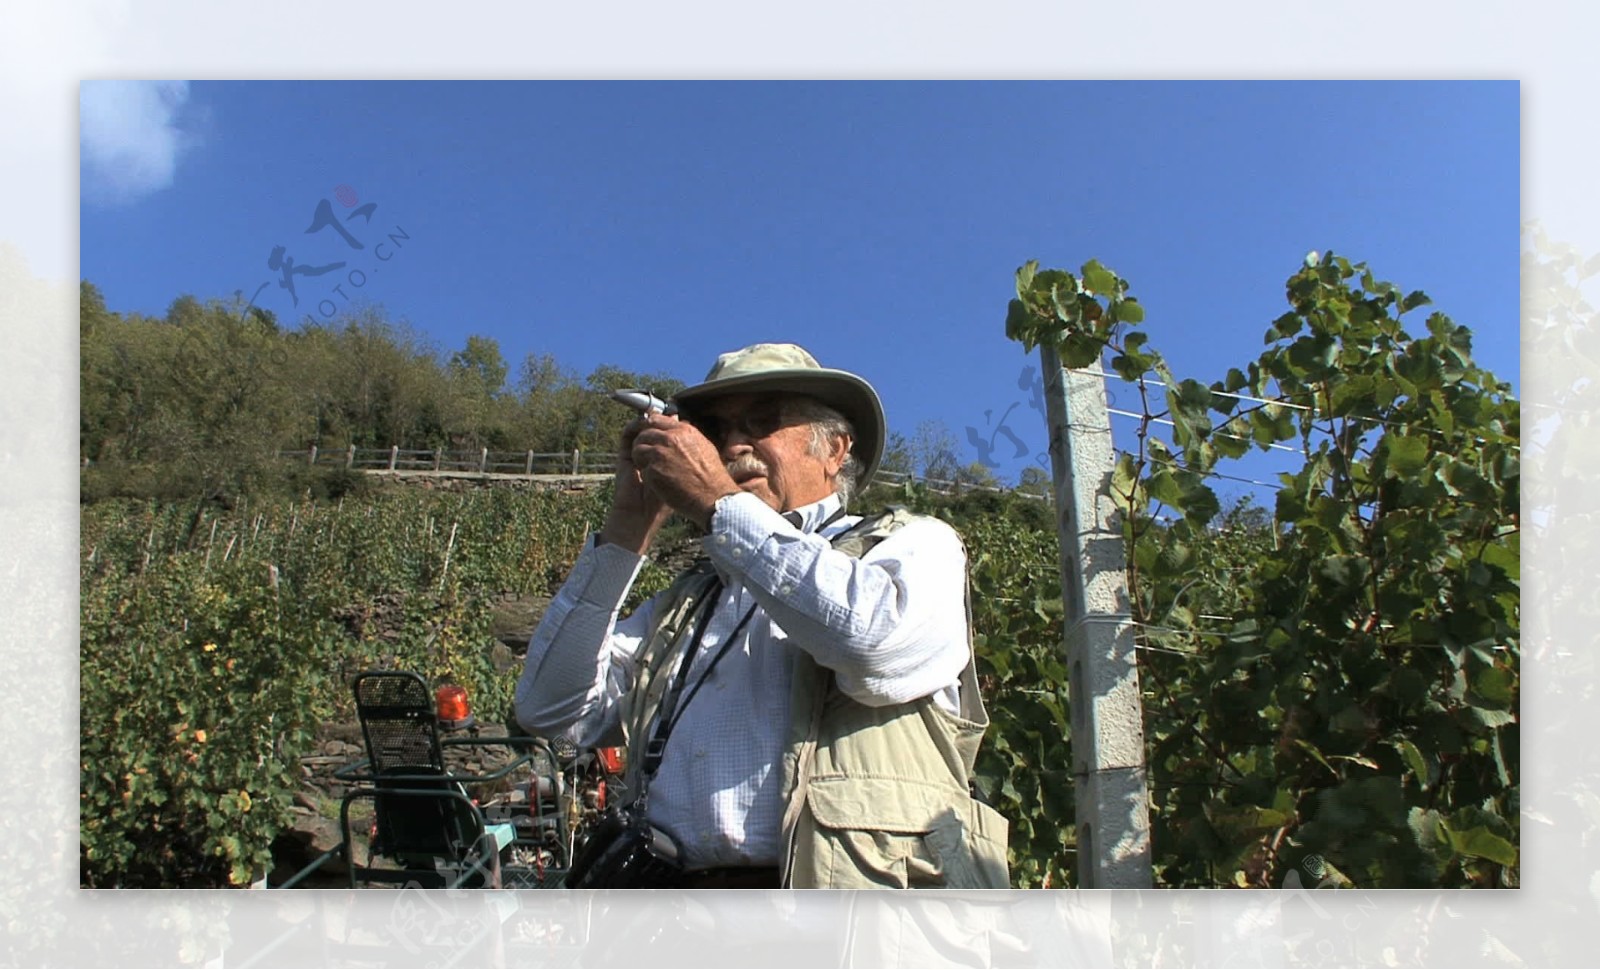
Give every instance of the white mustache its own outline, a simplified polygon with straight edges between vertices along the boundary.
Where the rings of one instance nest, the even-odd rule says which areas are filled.
[[[765,477],[769,471],[765,462],[752,455],[742,455],[727,463],[726,467],[729,475],[736,480],[756,474]]]

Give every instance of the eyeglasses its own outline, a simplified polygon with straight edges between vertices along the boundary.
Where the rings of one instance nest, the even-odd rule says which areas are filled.
[[[785,410],[781,402],[771,402],[740,411],[733,415],[701,414],[687,414],[687,419],[709,440],[720,448],[725,445],[729,434],[736,430],[749,440],[763,439],[773,434],[785,425]]]

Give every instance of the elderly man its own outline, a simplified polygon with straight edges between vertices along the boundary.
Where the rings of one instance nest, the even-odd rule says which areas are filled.
[[[720,356],[705,381],[676,395],[677,415],[646,413],[624,429],[611,509],[601,531],[590,540],[534,635],[516,693],[516,717],[530,732],[565,735],[583,746],[628,743],[627,795],[652,847],[649,864],[617,863],[628,837],[609,825],[586,846],[581,885],[719,887],[1006,886],[1005,820],[969,795],[969,773],[987,720],[977,690],[970,649],[964,551],[956,532],[938,520],[897,511],[867,519],[846,513],[848,500],[868,483],[881,458],[886,426],[877,393],[857,375],[821,367],[807,351],[790,344],[759,344]],[[621,605],[659,528],[674,511],[704,527],[706,558],[628,617],[618,620]]]

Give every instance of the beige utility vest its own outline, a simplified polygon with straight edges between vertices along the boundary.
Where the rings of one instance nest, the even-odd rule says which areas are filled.
[[[833,673],[800,648],[794,651],[790,722],[782,760],[783,786],[784,885],[799,888],[944,887],[957,888],[1007,888],[1007,820],[971,795],[970,776],[988,719],[979,693],[971,651],[970,602],[968,610],[969,661],[960,678],[960,716],[952,715],[928,696],[901,704],[873,707],[851,700],[836,687]],[[689,641],[693,615],[717,579],[710,560],[700,560],[673,583],[657,608],[650,633],[636,663],[634,686],[622,700],[621,719],[628,745],[628,790],[636,792],[651,725]],[[833,547],[856,558],[915,517],[902,508],[860,522],[833,540]]]

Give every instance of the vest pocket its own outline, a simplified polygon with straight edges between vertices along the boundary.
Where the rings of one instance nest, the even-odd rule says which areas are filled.
[[[825,777],[812,779],[807,791],[808,816],[802,823],[795,884],[845,888],[891,887],[1005,888],[1006,884],[1005,820],[987,806],[973,800],[964,792],[907,779]]]

